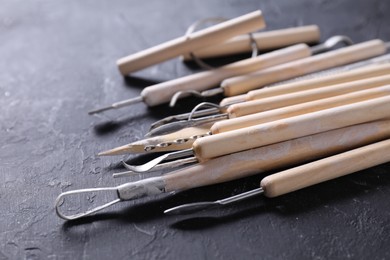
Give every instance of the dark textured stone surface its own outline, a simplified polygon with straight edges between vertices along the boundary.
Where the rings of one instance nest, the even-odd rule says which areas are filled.
[[[0,259],[108,259],[112,258],[149,259],[173,258],[178,259],[360,259],[390,259],[390,177],[388,164],[274,199],[254,199],[229,207],[207,211],[188,216],[163,216],[162,211],[167,208],[185,202],[220,198],[256,187],[261,176],[181,193],[176,195],[124,203],[96,216],[68,224],[56,216],[53,207],[56,196],[63,191],[86,187],[114,185],[139,178],[112,180],[111,173],[121,170],[117,164],[120,158],[97,158],[96,152],[142,138],[150,123],[166,114],[180,111],[183,107],[171,110],[165,106],[150,110],[141,105],[95,117],[87,116],[86,111],[99,105],[135,96],[151,81],[163,81],[188,74],[192,71],[176,59],[136,73],[143,81],[136,78],[124,80],[118,73],[114,62],[117,58],[178,36],[196,19],[213,16],[234,17],[259,8],[263,10],[269,29],[316,23],[321,27],[323,39],[335,34],[347,34],[357,42],[377,38],[390,40],[389,14],[390,5],[388,1],[349,0],[341,1],[280,0],[254,1],[160,1],[98,1],[0,0],[0,132]]]

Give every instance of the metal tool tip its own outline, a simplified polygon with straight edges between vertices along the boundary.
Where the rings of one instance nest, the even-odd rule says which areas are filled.
[[[220,204],[216,203],[217,202],[197,202],[195,203],[191,203],[178,206],[168,209],[164,211],[164,214],[170,215],[181,214],[190,214],[199,211],[214,207]]]
[[[87,113],[90,115],[91,115],[103,112],[109,110],[114,109],[114,108],[111,104],[111,106],[104,107],[92,110]]]

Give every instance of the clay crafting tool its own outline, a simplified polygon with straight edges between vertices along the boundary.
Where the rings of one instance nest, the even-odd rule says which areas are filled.
[[[97,188],[68,191],[60,194],[55,203],[58,216],[67,220],[71,220],[90,215],[121,201],[131,200],[147,196],[152,196],[179,190],[185,190],[202,186],[220,183],[268,171],[277,168],[289,166],[345,151],[390,137],[390,120],[380,121],[357,125],[299,138],[266,146],[259,148],[225,156],[182,169],[176,171],[169,174],[124,184],[117,187]],[[96,195],[95,202],[99,200],[100,193],[104,193],[107,198],[110,194],[117,198],[100,206],[81,212],[68,211],[68,203],[72,200],[72,196],[78,196],[83,195],[87,196]],[[77,207],[78,211],[84,211]]]
[[[310,25],[306,26],[297,27],[261,32],[252,33],[251,35],[243,35],[237,36],[223,43],[210,46],[191,52],[198,58],[212,58],[231,55],[248,52],[252,51],[252,41],[254,41],[256,46],[259,51],[266,51],[273,50],[300,43],[314,44],[320,41],[320,31],[317,25]],[[185,61],[192,60],[191,55],[185,54],[182,56]]]
[[[167,214],[183,214],[201,210],[217,206],[226,205],[261,194],[269,198],[280,196],[294,191],[308,187],[330,180],[385,163],[390,161],[390,139],[379,142],[355,149],[290,169],[265,177],[261,182],[259,188],[224,199],[211,202],[199,202],[181,205],[164,211]]]
[[[263,112],[244,116],[227,120],[223,120],[215,123],[211,123],[196,125],[182,129],[176,132],[160,136],[145,139],[126,145],[115,148],[98,154],[99,155],[115,155],[131,153],[159,152],[176,151],[190,148],[195,140],[209,135],[213,135],[269,122],[295,116],[309,113],[335,107],[354,103],[379,97],[390,96],[390,85],[358,91],[346,94],[303,103]]]
[[[117,63],[119,71],[124,75],[126,75],[130,73],[181,55],[204,47],[223,42],[235,36],[252,32],[265,27],[265,23],[261,12],[260,10],[241,16],[202,30],[195,32],[190,35],[181,37],[128,56],[118,60]]]
[[[377,87],[390,84],[390,75],[369,78],[333,85],[287,94],[250,101],[243,102],[229,106],[224,113],[217,114],[205,117],[192,119],[166,124],[150,131],[145,137],[157,136],[173,132],[182,129],[188,126],[201,126],[205,122],[215,122],[244,116],[272,110],[293,105],[341,95],[353,92]]]
[[[169,116],[153,123],[147,136],[151,136],[160,135],[167,132],[166,130],[158,130],[158,127],[178,121],[176,125],[172,125],[164,128],[170,128],[175,131],[184,127],[191,123],[189,119],[189,114],[193,119],[197,118],[197,124],[202,123],[202,117],[206,117],[205,120],[208,121],[208,116],[213,116],[218,117],[218,113],[225,113],[227,108],[231,105],[242,102],[247,101],[265,98],[302,91],[356,80],[389,74],[390,72],[390,55],[388,54],[379,57],[359,62],[339,68],[333,73],[324,76],[320,71],[314,74],[322,74],[317,78],[315,78],[278,85],[277,87],[267,87],[257,90],[248,92],[246,95],[239,95],[239,100],[235,102],[227,101],[223,101],[229,98],[225,98],[219,105],[215,104],[210,108],[199,110],[200,105],[193,109],[192,113],[187,113]],[[347,71],[351,68],[351,71]]]
[[[169,102],[175,94],[181,96],[200,93],[202,91],[219,84],[221,81],[234,75],[241,75],[271,67],[307,57],[314,54],[328,50],[340,42],[344,42],[351,45],[350,39],[344,36],[336,36],[329,39],[323,44],[317,46],[311,47],[305,44],[299,44],[281,49],[251,58],[240,61],[215,69],[193,74],[147,87],[141,92],[140,96],[130,99],[114,103],[109,106],[90,111],[89,114],[99,113],[107,110],[116,109],[131,105],[136,103],[143,102],[149,106],[157,106]],[[209,95],[214,95],[214,93],[210,93]]]
[[[378,39],[357,44],[344,48],[321,54],[285,64],[257,72],[224,80],[221,84],[221,92],[226,96],[233,96],[245,93],[249,91],[263,87],[269,84],[289,79],[310,73],[346,64],[384,54],[390,46],[390,43],[386,43]]]
[[[336,107],[301,115],[243,128],[215,135],[206,136],[198,139],[194,142],[191,149],[168,153],[154,159],[142,165],[129,165],[124,163],[127,169],[136,172],[145,172],[149,171],[159,164],[170,160],[179,159],[172,162],[176,168],[180,163],[180,158],[185,158],[186,165],[189,160],[201,162],[225,155],[255,148],[304,136],[327,131],[352,125],[376,120],[388,117],[390,116],[390,96],[386,96],[355,103]]]

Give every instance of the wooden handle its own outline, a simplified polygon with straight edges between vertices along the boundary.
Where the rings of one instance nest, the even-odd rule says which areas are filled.
[[[240,94],[242,95],[238,95],[229,97],[222,99],[222,101],[218,104],[221,106],[228,106],[237,103],[239,103],[247,101],[246,94]]]
[[[202,30],[195,32],[188,36],[183,36],[159,45],[120,59],[117,61],[117,65],[121,73],[125,75],[172,58],[188,52],[194,51],[203,47],[222,42],[232,37],[245,33],[252,32],[265,27],[265,23],[261,11],[256,11]]]
[[[152,106],[159,105],[170,101],[171,98],[177,91],[192,90],[202,91],[218,85],[223,80],[234,75],[240,75],[270,67],[294,60],[296,60],[307,57],[311,55],[310,48],[305,44],[298,44],[293,46],[271,52],[255,57],[232,63],[217,69],[202,72],[194,74],[168,81],[145,88],[141,93],[144,101],[147,105]]]
[[[390,84],[390,75],[375,77],[334,85],[321,87],[319,88],[282,95],[256,100],[231,105],[227,110],[231,118],[252,114],[260,112],[293,105],[320,99],[336,96],[361,90],[368,89],[389,84]]]
[[[275,96],[285,94],[306,90],[315,88],[347,82],[353,81],[366,78],[388,74],[390,74],[390,64],[383,64],[379,65],[371,65],[367,67],[352,70],[352,71],[343,72],[339,74],[326,76],[320,78],[316,78],[307,80],[294,82],[267,88],[260,89],[251,91],[246,94],[246,100],[253,100]]]
[[[386,47],[382,40],[372,40],[370,41],[343,48],[296,61],[281,65],[261,71],[242,76],[235,77],[225,80],[221,83],[221,87],[223,87],[225,96],[232,96],[245,93],[251,90],[262,87],[268,84],[285,80],[304,75],[310,73],[334,67],[339,66],[380,55],[386,53]]]
[[[262,51],[281,48],[295,44],[302,43],[312,44],[320,41],[320,31],[317,25],[306,26],[283,29],[264,32],[253,33],[252,36],[256,43],[258,50]],[[249,35],[239,35],[223,43],[203,48],[193,52],[198,58],[207,58],[225,56],[242,53],[249,52],[252,50],[251,44],[252,43]],[[184,60],[190,60],[193,58],[188,53],[182,56]]]
[[[201,161],[232,153],[259,147],[266,145],[283,141],[308,135],[322,132],[347,126],[366,122],[376,120],[390,116],[390,96],[378,98],[310,113],[249,127],[227,132],[198,139],[194,142],[193,146],[196,157]]]
[[[176,171],[168,175],[164,176],[167,191],[184,190],[192,188],[224,182],[280,168],[294,165],[345,151],[385,139],[390,137],[390,120],[385,120],[361,124],[317,134],[286,141],[250,150],[224,156],[194,165],[187,168]]]
[[[329,180],[333,179],[362,170],[390,161],[390,155],[389,151],[390,147],[390,139],[386,140],[369,145],[336,155],[317,161],[265,177],[260,184],[264,191],[265,196],[270,197],[275,197]]]
[[[304,103],[263,112],[249,115],[227,120],[225,120],[214,123],[211,129],[212,134],[216,134],[256,125],[295,116],[309,113],[340,106],[354,103],[379,97],[387,96],[390,95],[390,85],[379,87],[350,93],[334,97]]]

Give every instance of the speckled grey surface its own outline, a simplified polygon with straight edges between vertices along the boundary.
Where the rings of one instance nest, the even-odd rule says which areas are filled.
[[[322,40],[334,34],[346,34],[358,42],[378,37],[390,41],[390,1],[351,0],[339,1],[284,0],[250,1],[160,1],[102,1],[0,0],[0,177],[0,259],[253,259],[390,259],[390,164],[384,165],[272,200],[254,199],[229,207],[202,212],[188,216],[163,216],[162,210],[186,202],[220,198],[256,187],[262,175],[221,185],[184,192],[175,195],[124,203],[105,212],[81,221],[67,223],[56,216],[53,207],[56,196],[63,191],[94,186],[108,186],[139,179],[139,177],[117,180],[111,179],[111,173],[121,170],[117,163],[121,158],[97,158],[97,152],[141,138],[152,121],[165,115],[183,110],[183,105],[174,111],[164,106],[152,110],[140,105],[96,117],[87,116],[86,111],[97,106],[137,95],[142,87],[156,81],[168,80],[191,73],[192,69],[185,66],[177,59],[147,69],[134,74],[146,82],[135,78],[124,80],[117,71],[115,64],[117,58],[178,36],[196,19],[213,16],[234,17],[259,8],[263,10],[269,29],[317,23],[322,29]]]

